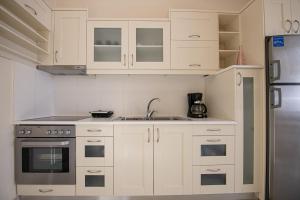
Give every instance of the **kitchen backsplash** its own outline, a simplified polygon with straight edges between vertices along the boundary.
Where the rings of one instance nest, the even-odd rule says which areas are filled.
[[[147,75],[99,75],[97,76],[84,77],[80,76],[67,76],[60,77],[58,76],[54,78],[54,113],[58,115],[86,115],[90,111],[99,109],[112,110],[115,112],[115,116],[126,116],[145,115],[147,102],[154,97],[158,97],[162,101],[153,103],[153,108],[159,112],[155,115],[186,115],[187,109],[187,93],[192,92],[200,92],[204,91],[204,79],[200,76],[181,76]]]

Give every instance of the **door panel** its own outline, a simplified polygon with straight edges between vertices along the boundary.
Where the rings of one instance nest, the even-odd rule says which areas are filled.
[[[300,82],[300,69],[299,65],[300,61],[300,51],[298,50],[300,45],[300,37],[298,36],[285,36],[284,39],[284,47],[273,47],[273,41],[272,37],[269,43],[269,60],[270,64],[269,67],[270,75],[270,79],[269,81],[273,83],[280,83],[284,82],[285,83]],[[273,76],[275,80],[273,82],[272,79]]]
[[[300,0],[291,0],[292,17],[293,25],[292,33],[297,34],[299,34],[300,32],[300,12],[299,14],[300,6]]]
[[[115,144],[115,150],[114,183],[115,195],[126,196],[130,196],[153,195],[153,125],[119,125],[114,128],[115,134],[114,140]]]
[[[270,181],[271,191],[270,191],[272,200],[296,200],[300,199],[299,187],[300,179],[300,175],[299,171],[300,165],[300,136],[299,132],[300,128],[300,86],[277,86],[270,89],[281,88],[281,97],[282,105],[277,108],[270,107],[270,153],[270,174],[271,179]],[[273,95],[269,95],[275,98],[275,104],[278,104],[278,94]],[[274,102],[271,98],[269,102]]]

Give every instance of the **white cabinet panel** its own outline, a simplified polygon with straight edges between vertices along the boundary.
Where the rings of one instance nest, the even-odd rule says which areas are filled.
[[[193,193],[196,194],[207,194],[228,193],[233,193],[234,191],[234,166],[228,165],[217,165],[215,166],[194,166],[193,169]]]
[[[76,136],[92,136],[96,137],[103,136],[113,136],[113,125],[101,125],[95,124],[97,125],[76,125]]]
[[[172,40],[197,40],[195,41],[202,40],[200,41],[207,40],[213,40],[217,41],[218,39],[218,18],[217,13],[209,13],[189,12],[171,12],[171,22],[172,32],[171,36]]]
[[[87,11],[55,11],[54,14],[55,21],[54,32],[54,64],[59,65],[86,65],[86,27]]]
[[[299,34],[300,32],[300,0],[291,0],[292,18],[293,25],[292,29],[292,33],[295,34]]]
[[[77,137],[76,140],[76,165],[79,166],[113,166],[113,137]]]
[[[116,125],[115,128],[115,170],[114,183],[115,195],[124,196],[134,196],[153,195],[153,125]]]
[[[21,196],[74,196],[75,194],[75,186],[73,185],[17,185],[17,194]]]
[[[113,168],[111,167],[77,167],[76,170],[76,195],[81,196],[112,196],[113,194]]]
[[[200,70],[217,70],[219,67],[218,41],[202,41],[198,42],[192,41],[176,41],[172,43],[172,58],[171,69],[179,69]]]
[[[220,136],[225,135],[235,135],[235,125],[219,125],[215,124],[217,125],[197,125],[193,126],[193,128],[192,132],[193,136],[200,135],[216,135]]]

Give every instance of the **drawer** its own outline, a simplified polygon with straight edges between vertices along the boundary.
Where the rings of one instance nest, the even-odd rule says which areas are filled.
[[[113,166],[113,137],[77,137],[76,140],[76,165],[79,166]]]
[[[190,12],[171,12],[171,39],[174,40],[183,40],[200,41],[211,40],[218,41],[218,17],[217,13],[210,13]]]
[[[42,1],[40,0],[15,0],[16,4],[17,3],[25,10],[31,15],[41,24],[46,28],[49,30],[51,30],[51,12],[50,8]]]
[[[235,135],[235,126],[233,125],[195,125],[192,131],[192,135],[194,136],[195,135]]]
[[[75,185],[17,185],[17,195],[22,196],[74,196],[75,194]]]
[[[81,196],[79,195],[90,196],[112,196],[113,194],[113,168],[111,167],[77,167],[76,178],[76,195]]]
[[[171,48],[171,55],[172,53],[171,60],[172,63],[171,68],[174,69],[184,69],[205,70],[217,70],[219,67],[219,61],[218,42],[214,41],[203,41],[199,42],[185,41],[173,41]]]
[[[193,143],[193,165],[209,165],[230,164],[234,164],[234,151],[235,137],[233,136],[194,136],[192,137]]]
[[[79,125],[77,126],[76,127],[76,136],[113,136],[113,125]]]
[[[207,194],[228,193],[233,193],[234,191],[234,166],[228,165],[220,165],[216,166],[194,166],[193,169],[193,194]]]

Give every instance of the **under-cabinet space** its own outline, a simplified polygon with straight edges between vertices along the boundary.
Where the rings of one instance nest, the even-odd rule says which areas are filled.
[[[193,169],[193,194],[207,194],[228,193],[233,193],[234,191],[234,166],[230,165],[215,165],[211,166],[194,166]]]
[[[77,167],[76,174],[76,195],[79,196],[83,195],[86,196],[112,196],[113,194],[113,168],[111,167]]]

